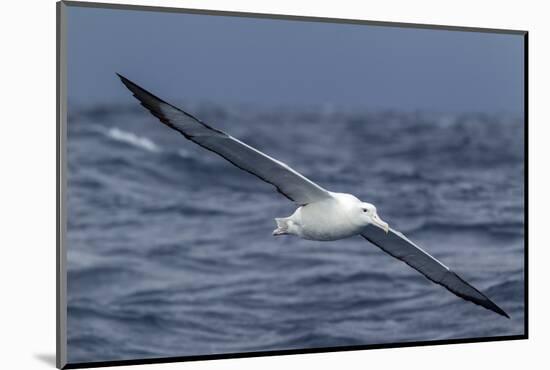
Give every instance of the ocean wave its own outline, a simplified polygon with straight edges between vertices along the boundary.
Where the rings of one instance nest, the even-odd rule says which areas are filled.
[[[488,311],[456,297],[358,237],[330,243],[313,242],[291,237],[272,238],[273,217],[289,214],[296,208],[269,186],[163,126],[135,103],[130,107],[98,107],[69,117],[68,138],[68,329],[70,362],[161,356],[178,356],[235,351],[318,347],[488,335],[509,335],[523,331],[522,239],[523,235],[523,138],[521,121],[489,116],[455,115],[439,119],[437,115],[392,112],[296,111],[291,110],[262,112],[186,107],[198,117],[292,166],[327,189],[351,193],[378,206],[383,218],[430,250],[432,241],[452,233],[451,240],[433,251],[454,269],[466,266],[451,261],[478,255],[464,275],[511,314],[512,320],[501,320]],[[479,239],[486,247],[481,251],[472,245]]]
[[[116,127],[112,127],[106,132],[106,136],[113,140],[129,144],[136,147],[146,150],[150,152],[160,152],[161,150],[159,146],[149,138],[137,135],[131,132],[125,131]]]
[[[518,279],[514,280],[508,280],[494,284],[487,290],[487,294],[489,294],[493,299],[498,300],[506,300],[507,297],[512,296],[518,297],[523,296],[524,292],[524,283],[523,279]]]
[[[501,234],[521,236],[524,234],[524,224],[520,222],[496,222],[488,220],[484,220],[472,223],[456,221],[454,222],[449,221],[445,222],[430,220],[423,220],[407,227],[403,228],[403,232],[410,233],[421,231],[427,231],[431,230],[440,232],[456,230],[468,231],[479,231],[491,233],[496,235]]]

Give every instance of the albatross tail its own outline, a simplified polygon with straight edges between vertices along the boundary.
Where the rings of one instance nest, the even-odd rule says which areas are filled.
[[[277,228],[273,231],[273,235],[275,236],[288,234],[289,225],[288,220],[289,222],[289,218],[275,218],[275,220],[277,224]]]

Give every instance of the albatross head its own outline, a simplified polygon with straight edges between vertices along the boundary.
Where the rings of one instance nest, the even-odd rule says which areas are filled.
[[[360,202],[357,210],[358,217],[365,226],[372,224],[380,228],[388,233],[389,229],[389,225],[385,222],[378,216],[376,207],[372,204],[364,202]]]

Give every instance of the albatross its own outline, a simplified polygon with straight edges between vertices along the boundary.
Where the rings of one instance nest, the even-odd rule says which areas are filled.
[[[317,241],[332,241],[359,235],[388,254],[402,261],[422,274],[431,281],[442,286],[459,297],[508,318],[508,314],[485,295],[417,245],[400,232],[392,228],[378,216],[377,209],[373,204],[361,201],[353,195],[328,191],[282,162],[203,122],[189,113],[166,102],[117,73],[122,82],[139,102],[165,125],[181,134],[186,138],[204,148],[217,154],[239,168],[274,186],[276,190],[297,205],[295,212],[288,217],[275,218],[277,226],[272,235],[294,235],[305,239]]]

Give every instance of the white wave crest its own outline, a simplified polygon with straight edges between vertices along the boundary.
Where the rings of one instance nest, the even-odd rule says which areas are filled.
[[[107,132],[107,136],[112,139],[132,145],[146,150],[152,152],[160,152],[160,148],[151,140],[145,137],[141,137],[133,133],[125,131],[115,127],[111,127]]]

